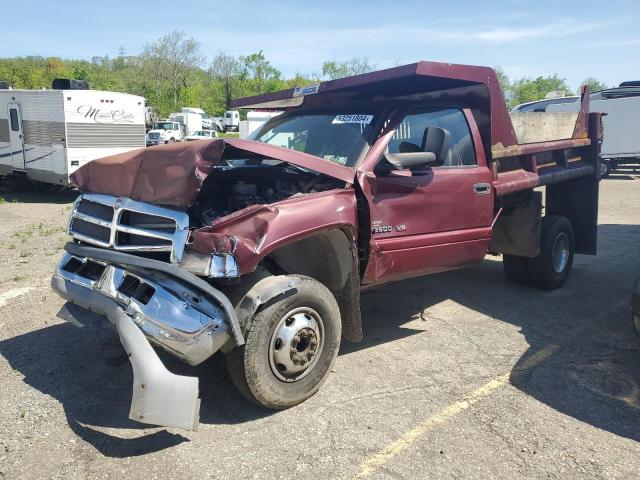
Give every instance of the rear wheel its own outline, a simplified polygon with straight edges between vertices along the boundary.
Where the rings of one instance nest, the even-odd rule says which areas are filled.
[[[308,277],[302,277],[303,281],[295,293],[270,305],[252,317],[246,329],[245,345],[234,349],[226,355],[228,371],[233,382],[243,395],[255,402],[272,409],[285,409],[300,403],[315,394],[327,377],[338,353],[341,334],[341,323],[338,305],[333,295],[324,285]]]
[[[601,160],[600,163],[600,174],[601,178],[605,178],[609,176],[612,172],[613,171],[613,167],[610,161],[608,160]]]
[[[542,220],[540,247],[540,252],[537,256],[527,260],[529,278],[534,286],[546,289],[557,289],[564,285],[571,271],[573,262],[575,242],[573,229],[570,221],[565,217],[553,215],[547,215]]]

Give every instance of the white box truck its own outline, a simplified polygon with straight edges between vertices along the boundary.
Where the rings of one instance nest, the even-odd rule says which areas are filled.
[[[252,111],[247,111],[246,120],[240,121],[239,130],[239,136],[242,140],[247,138],[252,139],[252,135],[256,132],[270,119],[282,113],[281,111]]]
[[[15,89],[0,89],[0,176],[23,175],[30,180],[62,185],[69,185],[69,177],[76,169],[94,159],[145,147],[145,101],[143,97],[122,93],[82,89],[27,90]]]
[[[240,123],[240,112],[235,110],[231,110],[224,113],[223,121],[224,131],[227,132],[238,132]]]
[[[183,124],[185,126],[186,136],[192,135],[197,131],[202,130],[202,114],[189,111],[183,111],[187,109],[186,107],[182,112],[171,113],[169,117],[169,121],[176,121]]]

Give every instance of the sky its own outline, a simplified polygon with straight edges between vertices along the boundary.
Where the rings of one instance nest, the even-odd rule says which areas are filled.
[[[23,0],[2,5],[4,41],[0,44],[0,57],[35,55],[90,59],[94,56],[116,56],[121,46],[128,55],[136,55],[148,43],[173,30],[182,30],[199,41],[209,58],[219,51],[242,56],[260,50],[287,78],[297,74],[321,74],[323,61],[365,56],[380,68],[426,60],[502,67],[510,78],[558,74],[575,90],[587,76],[596,77],[611,87],[625,80],[640,80],[640,0],[581,0],[428,1],[350,0],[290,1],[196,0],[158,1],[112,0],[105,2],[61,0],[55,2]]]

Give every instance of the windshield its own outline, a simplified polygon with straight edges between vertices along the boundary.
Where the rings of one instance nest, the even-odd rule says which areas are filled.
[[[366,112],[352,113],[338,112],[326,113],[301,113],[285,114],[274,118],[253,136],[254,140],[310,154],[341,165],[354,166],[366,145],[375,121],[375,115],[371,112]]]
[[[210,136],[210,133],[206,131],[197,131],[192,135],[197,136],[203,136],[207,137]]]
[[[173,130],[173,123],[171,122],[159,122],[154,125],[154,129],[167,130]]]

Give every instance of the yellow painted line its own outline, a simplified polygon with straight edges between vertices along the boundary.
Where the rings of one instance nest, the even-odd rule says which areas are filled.
[[[444,423],[457,414],[464,411],[509,383],[511,372],[500,375],[466,396],[461,400],[449,405],[417,426],[408,431],[374,455],[360,464],[360,471],[354,478],[364,478],[369,476],[396,456],[409,447],[433,428]],[[513,374],[535,368],[552,355],[561,347],[556,344],[550,344],[534,353],[515,369]]]
[[[394,457],[409,447],[434,427],[444,423],[453,416],[469,408],[505,385],[509,382],[510,372],[495,378],[462,399],[446,407],[417,426],[408,431],[374,455],[360,464],[360,472],[353,478],[364,478],[369,476],[381,467],[387,463]]]

